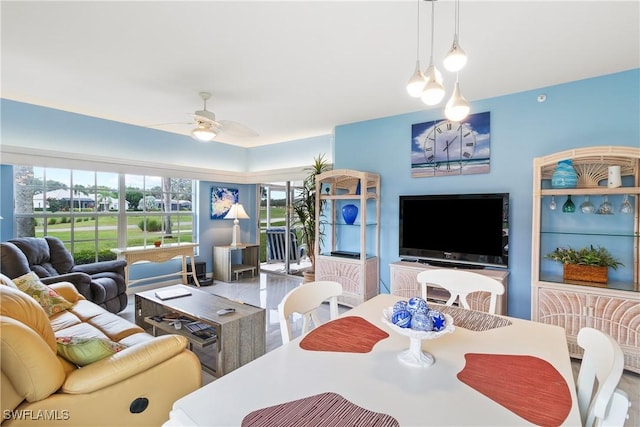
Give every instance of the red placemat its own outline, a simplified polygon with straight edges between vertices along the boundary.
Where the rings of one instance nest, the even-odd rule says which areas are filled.
[[[300,343],[300,347],[306,350],[363,353],[370,352],[375,344],[381,340],[390,337],[388,333],[382,330],[361,317],[355,316],[347,316],[326,323],[318,327],[305,336]]]
[[[461,381],[528,421],[541,426],[558,426],[567,418],[572,406],[571,395],[567,384],[561,374],[550,364],[544,360],[531,356],[468,353],[464,355],[466,361],[464,369],[456,375]]]
[[[243,418],[241,427],[261,427],[288,426],[292,427],[315,426],[327,426],[338,427],[342,426],[399,427],[398,421],[390,415],[370,411],[354,404],[340,395],[328,392],[289,402],[257,410],[252,412]]]

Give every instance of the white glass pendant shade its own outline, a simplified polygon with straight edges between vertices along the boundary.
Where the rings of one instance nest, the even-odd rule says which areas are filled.
[[[445,109],[445,115],[450,121],[458,122],[466,118],[470,111],[470,107],[468,102],[461,94],[458,81],[456,82],[454,90],[452,96],[447,103]]]
[[[422,93],[423,89],[425,85],[425,77],[420,69],[419,59],[416,63],[416,67],[415,71],[413,75],[408,82],[407,87],[407,91],[410,96],[416,98],[420,97]]]
[[[217,134],[210,126],[203,125],[199,125],[199,126],[191,131],[192,137],[198,141],[203,142],[208,142],[212,141]]]
[[[421,100],[427,105],[436,105],[444,98],[445,92],[442,75],[432,63],[424,73],[426,83],[425,84],[421,96]]]
[[[467,59],[466,53],[464,51],[459,45],[457,35],[454,40],[451,48],[447,54],[443,62],[445,69],[451,72],[456,72],[462,69],[466,65]]]

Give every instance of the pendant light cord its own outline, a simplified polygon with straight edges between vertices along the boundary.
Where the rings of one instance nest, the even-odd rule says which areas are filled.
[[[431,22],[431,44],[430,61],[430,65],[433,65],[433,61],[434,41],[434,19],[435,13],[434,9],[435,5],[435,0],[430,1],[432,5]]]
[[[423,1],[421,0],[417,0],[417,23],[416,27],[417,35],[416,56],[417,60],[419,60],[419,44],[420,29],[419,31],[420,25],[420,1]]]
[[[454,23],[455,37],[457,41],[459,38],[459,0],[455,0],[455,10],[454,14],[455,24]]]

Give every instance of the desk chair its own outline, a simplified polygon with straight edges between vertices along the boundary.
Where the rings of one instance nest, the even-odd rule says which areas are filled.
[[[495,315],[496,310],[497,296],[503,294],[505,290],[501,282],[489,277],[479,274],[467,271],[452,269],[434,269],[422,271],[418,274],[417,279],[421,286],[422,294],[422,298],[427,299],[427,284],[445,289],[450,293],[450,297],[444,305],[451,306],[458,298],[461,305],[466,309],[471,309],[465,297],[470,293],[482,291],[491,293],[490,306],[488,312]]]
[[[600,426],[607,417],[613,420],[614,414],[607,414],[610,403],[614,403],[619,407],[618,397],[612,402],[612,398],[622,375],[624,363],[624,355],[617,342],[610,336],[596,329],[585,327],[580,330],[577,337],[578,346],[585,349],[576,384],[579,410],[584,427]],[[628,404],[624,410],[628,410]]]
[[[314,327],[318,327],[321,323],[317,315],[317,309],[325,300],[329,299],[330,303],[330,317],[333,321],[338,315],[338,310],[337,297],[342,295],[342,286],[340,283],[331,281],[316,281],[303,284],[289,292],[282,300],[278,306],[279,321],[283,344],[288,343],[291,339],[291,331],[289,317],[294,313],[299,313],[303,315],[303,319],[302,334],[305,334],[311,329],[310,324],[312,320]]]

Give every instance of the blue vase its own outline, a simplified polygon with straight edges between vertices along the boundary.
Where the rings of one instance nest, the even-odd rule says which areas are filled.
[[[348,204],[348,205],[343,206],[342,211],[343,218],[346,224],[354,224],[358,214],[358,207],[352,204]]]
[[[551,180],[551,184],[552,188],[576,188],[578,179],[576,171],[572,164],[572,160],[563,160],[558,162],[558,164],[552,176]]]

